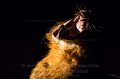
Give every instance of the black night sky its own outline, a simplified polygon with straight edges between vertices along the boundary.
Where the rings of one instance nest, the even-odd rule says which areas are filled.
[[[31,71],[36,63],[37,62],[44,57],[47,52],[47,47],[46,47],[43,39],[46,32],[48,32],[49,28],[53,26],[57,21],[63,21],[71,18],[75,15],[73,15],[76,10],[75,8],[75,4],[80,4],[85,5],[94,12],[96,20],[99,25],[104,27],[103,31],[101,32],[101,36],[102,42],[100,47],[103,52],[101,53],[104,55],[104,59],[103,56],[100,60],[104,62],[104,66],[103,69],[105,73],[112,74],[120,76],[120,61],[119,63],[120,57],[120,50],[119,46],[120,41],[119,34],[120,34],[119,27],[120,27],[119,22],[120,6],[118,1],[114,0],[109,1],[101,0],[59,0],[53,1],[49,0],[49,1],[45,0],[41,1],[37,1],[21,1],[13,2],[15,1],[4,2],[1,12],[1,17],[0,34],[0,54],[1,52],[0,62],[1,66],[0,73],[3,74],[1,79],[28,79]]]

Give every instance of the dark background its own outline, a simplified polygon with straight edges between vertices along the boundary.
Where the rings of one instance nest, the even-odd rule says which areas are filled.
[[[94,12],[96,20],[100,26],[103,26],[104,28],[101,35],[103,47],[100,47],[104,49],[102,55],[103,53],[104,57],[105,58],[101,57],[101,61],[103,61],[105,66],[103,69],[107,74],[112,74],[120,76],[120,63],[119,61],[120,57],[119,52],[120,54],[119,45],[120,41],[119,34],[120,34],[119,27],[120,27],[119,22],[119,17],[120,11],[119,13],[120,7],[119,2],[115,0],[108,1],[102,0],[70,0],[49,1],[45,0],[43,1],[16,1],[18,2],[12,1],[6,2],[2,5],[1,14],[2,12],[1,17],[0,36],[0,53],[1,53],[0,57],[1,61],[0,60],[1,67],[0,71],[2,75],[3,74],[1,79],[28,79],[30,72],[33,68],[36,63],[37,62],[42,58],[43,58],[47,51],[47,47],[45,47],[44,40],[42,44],[41,42],[45,33],[49,31],[47,30],[54,25],[57,21],[63,21],[71,18],[75,15],[73,15],[76,10],[75,4],[85,5]]]

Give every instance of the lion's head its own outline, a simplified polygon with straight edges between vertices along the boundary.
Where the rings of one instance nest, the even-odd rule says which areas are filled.
[[[75,42],[76,40],[79,41],[77,40],[81,41],[79,40],[83,41],[87,41],[88,40],[85,40],[89,38],[91,34],[95,29],[96,28],[92,22],[91,15],[91,10],[80,10],[79,12],[75,13],[75,17],[63,23],[56,26],[52,29],[50,33],[51,33],[52,37],[57,40],[63,40],[69,42]],[[50,35],[48,35],[49,40],[53,39],[51,38],[50,37],[49,39]]]

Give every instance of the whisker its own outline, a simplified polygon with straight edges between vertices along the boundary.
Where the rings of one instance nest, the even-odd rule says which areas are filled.
[[[85,10],[84,4],[82,2],[81,7],[82,5],[82,10]]]
[[[82,9],[79,3],[78,2],[78,6],[80,10]]]
[[[83,7],[81,2],[81,8],[83,11]]]
[[[90,23],[89,25],[90,33],[92,29]]]
[[[78,6],[77,8],[76,4],[74,4],[75,10],[77,10],[78,13]]]
[[[41,44],[44,42],[42,41],[46,42],[44,41],[45,37],[46,36],[44,36],[41,41]]]
[[[79,11],[80,9],[78,5],[77,3],[76,5],[78,9]]]
[[[105,27],[99,26],[97,27],[102,28],[103,28]]]
[[[95,31],[99,32],[101,31],[97,30]]]
[[[92,24],[93,28],[96,28],[94,24]]]
[[[73,0],[73,6],[74,6],[77,11],[78,9],[76,1]]]

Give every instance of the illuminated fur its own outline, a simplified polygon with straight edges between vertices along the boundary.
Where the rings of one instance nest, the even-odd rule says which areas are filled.
[[[83,50],[82,46],[76,44],[71,42],[67,42],[63,40],[60,40],[56,38],[52,35],[52,32],[55,27],[50,31],[50,32],[46,34],[47,39],[50,41],[50,44],[48,45],[50,49],[50,50],[47,56],[39,62],[38,63],[35,68],[34,68],[30,77],[30,79],[65,79],[72,74],[72,72],[76,65],[77,65],[80,58],[84,52],[84,48]]]
[[[32,74],[30,75],[30,79],[66,79],[70,77],[73,73],[76,68],[76,66],[82,62],[81,58],[85,55],[88,54],[90,54],[90,52],[86,51],[87,46],[86,43],[85,45],[86,41],[81,41],[81,39],[85,39],[89,38],[91,33],[89,33],[96,27],[90,22],[90,18],[87,17],[89,16],[86,16],[87,11],[86,10],[82,10],[80,11],[79,11],[75,18],[67,21],[67,22],[59,24],[60,25],[56,25],[48,32],[50,33],[46,33],[46,37],[49,41],[48,47],[50,48],[49,52],[44,59],[37,63],[36,67],[32,70]],[[72,26],[72,29],[73,31],[76,26],[78,22],[78,26],[79,26],[77,30],[78,32],[78,29],[82,30],[82,32],[79,31],[79,34],[83,35],[78,37],[77,39],[64,39],[64,35],[68,35],[67,34],[69,32],[70,37],[72,37],[74,35],[70,29]],[[56,31],[56,29],[60,26],[61,28],[60,27],[59,32],[57,31],[58,34],[60,34],[59,38],[58,36],[57,38],[55,34],[54,36],[54,31]],[[80,23],[84,23],[81,25],[83,26],[82,28]],[[67,29],[68,32],[66,33],[65,30]],[[74,28],[74,23],[76,23],[75,27]],[[63,32],[60,30],[63,29]],[[58,33],[61,32],[63,33]],[[80,16],[80,20],[79,18]],[[90,32],[88,32],[89,30]]]

